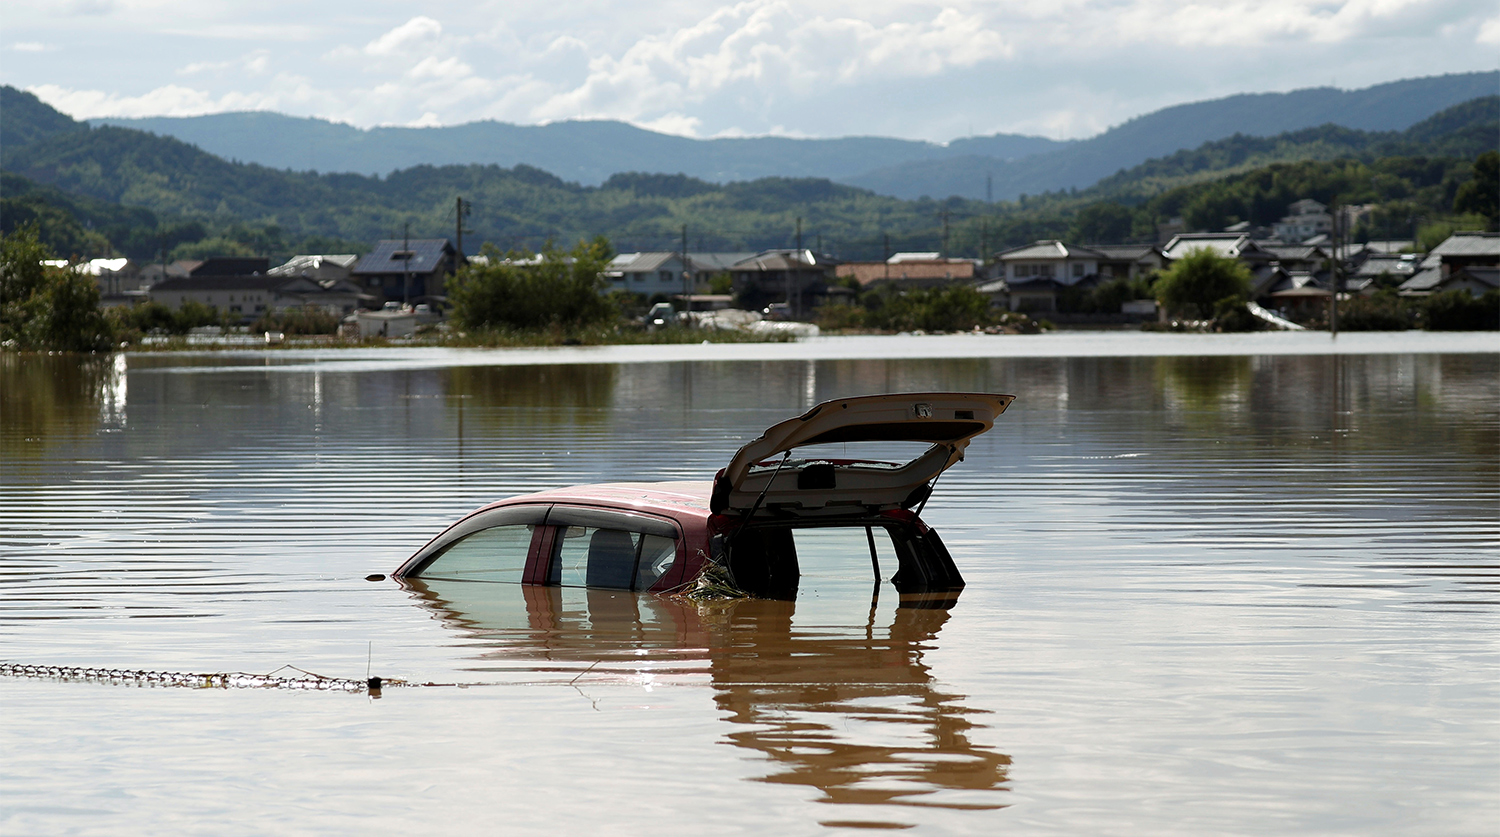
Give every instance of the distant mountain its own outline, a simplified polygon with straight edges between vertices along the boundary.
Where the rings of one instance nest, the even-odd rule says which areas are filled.
[[[226,160],[174,139],[120,127],[74,128],[43,112],[31,123],[8,124],[47,139],[0,149],[0,217],[4,229],[33,220],[58,228],[55,247],[81,250],[98,247],[97,231],[119,250],[133,254],[180,242],[208,255],[217,240],[238,243],[246,255],[276,253],[319,235],[359,243],[399,234],[406,221],[418,237],[445,235],[452,231],[455,195],[473,203],[466,241],[537,247],[550,238],[563,243],[603,234],[622,250],[675,248],[684,224],[694,249],[733,250],[790,246],[800,220],[805,243],[844,257],[876,257],[888,242],[895,249],[939,249],[950,221],[949,252],[972,254],[1023,241],[1069,234],[1071,219],[1092,204],[1112,201],[1123,221],[1108,236],[1154,234],[1156,221],[1175,215],[1192,216],[1195,225],[1213,228],[1229,216],[1258,219],[1299,198],[1340,196],[1362,202],[1411,200],[1413,187],[1432,190],[1421,202],[1430,213],[1446,212],[1453,196],[1434,183],[1462,183],[1476,154],[1500,145],[1500,97],[1489,96],[1448,109],[1402,132],[1369,132],[1329,124],[1266,138],[1238,135],[1142,163],[1074,194],[1062,190],[1040,195],[1022,204],[898,199],[819,178],[768,178],[720,185],[678,174],[616,174],[599,187],[578,185],[531,166],[417,166],[384,176],[295,172]],[[1198,208],[1198,198],[1249,171],[1275,182],[1250,213],[1232,188],[1230,202]],[[1400,175],[1374,182],[1371,168],[1348,160],[1370,161],[1392,156],[1379,170]],[[1093,231],[1078,238],[1106,242],[1105,232]]]
[[[899,197],[944,196],[984,199],[987,178],[992,179],[994,198],[1005,199],[1059,189],[1081,188],[1139,163],[1236,134],[1264,137],[1330,123],[1364,131],[1400,131],[1443,109],[1500,91],[1500,72],[1492,71],[1404,80],[1353,91],[1317,87],[1285,93],[1248,94],[1166,108],[1128,121],[1097,136],[1048,153],[1008,162],[988,155],[923,160],[899,164],[853,177],[836,177],[839,181]]]
[[[771,137],[698,140],[656,133],[618,122],[584,121],[525,126],[489,121],[439,128],[379,128],[364,130],[331,122],[263,112],[180,118],[102,119],[93,123],[129,127],[178,138],[224,158],[297,171],[384,173],[417,165],[471,164],[528,165],[584,185],[598,185],[618,172],[677,173],[715,183],[771,177],[822,177],[902,198],[957,196],[983,200],[988,180],[995,199],[1085,186],[1141,162],[1237,134],[1264,137],[1330,123],[1366,131],[1401,130],[1447,107],[1500,90],[1500,72],[1480,72],[1406,80],[1350,91],[1319,87],[1287,93],[1246,94],[1170,107],[1133,119],[1086,141],[1066,142],[1010,134],[959,139],[945,145],[887,138],[794,139]]]
[[[382,174],[412,166],[461,164],[530,165],[584,185],[597,185],[619,172],[680,173],[716,183],[775,176],[840,178],[901,162],[945,156],[951,151],[936,143],[874,137],[807,139],[768,137],[699,140],[653,132],[617,121],[570,121],[534,126],[485,121],[435,128],[381,127],[365,130],[320,119],[300,118],[267,112],[240,112],[204,116],[92,120],[93,125],[116,125],[174,137],[225,158],[290,170]],[[1001,134],[967,140],[991,157],[1010,159],[1059,148],[1068,144],[1040,137]]]

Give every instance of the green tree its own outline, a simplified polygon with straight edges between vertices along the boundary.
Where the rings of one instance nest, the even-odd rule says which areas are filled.
[[[1474,164],[1474,177],[1459,188],[1453,203],[1453,212],[1462,214],[1469,213],[1484,215],[1492,229],[1500,218],[1500,151],[1491,150],[1479,155]]]
[[[591,242],[582,242],[566,253],[549,244],[534,260],[529,253],[501,254],[492,244],[484,246],[488,264],[472,264],[455,275],[448,294],[454,306],[453,321],[461,327],[474,329],[491,328],[535,329],[553,326],[572,327],[601,322],[613,317],[618,309],[601,294],[605,281],[603,273],[613,255],[609,242],[600,236]]]
[[[1251,278],[1248,268],[1237,260],[1220,256],[1212,250],[1204,248],[1191,251],[1161,276],[1154,286],[1158,300],[1167,311],[1196,313],[1202,319],[1211,318],[1221,301],[1231,299],[1248,300],[1251,284]]]
[[[0,238],[0,345],[23,350],[60,351],[94,351],[108,348],[113,340],[112,328],[99,309],[99,290],[92,280],[74,271],[44,267],[42,261],[53,257],[47,247],[41,243],[35,225],[28,225]]]
[[[1102,201],[1083,207],[1078,213],[1071,224],[1069,233],[1071,241],[1081,244],[1118,244],[1131,239],[1135,217],[1134,210],[1114,202]]]

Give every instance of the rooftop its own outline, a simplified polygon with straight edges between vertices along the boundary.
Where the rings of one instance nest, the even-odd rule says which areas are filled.
[[[415,274],[431,273],[443,266],[447,254],[453,252],[453,247],[447,239],[415,239],[406,241],[396,239],[379,241],[373,251],[359,260],[351,272],[364,275],[388,274],[403,274],[408,271]]]
[[[1472,231],[1463,231],[1454,233],[1430,252],[1441,257],[1463,257],[1486,256],[1500,258],[1500,233]]]

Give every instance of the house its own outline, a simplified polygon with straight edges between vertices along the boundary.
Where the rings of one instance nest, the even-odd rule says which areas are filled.
[[[351,282],[343,280],[326,280],[319,282],[308,277],[261,276],[244,276],[175,277],[159,282],[147,292],[150,300],[177,310],[190,301],[223,311],[243,322],[249,322],[268,312],[297,308],[318,308],[336,315],[346,315],[371,300]]]
[[[885,283],[912,288],[930,288],[956,283],[970,284],[979,278],[980,260],[959,258],[942,258],[936,253],[897,253],[885,261],[845,262],[836,267],[835,274],[838,278],[853,278],[862,287]]]
[[[323,289],[310,280],[259,275],[255,276],[217,276],[169,278],[152,286],[149,292],[150,300],[176,310],[190,302],[212,307],[244,320],[250,320],[273,309],[301,306],[302,301],[296,292],[315,293]]]
[[[270,268],[269,257],[212,257],[201,261],[188,268],[187,275],[194,278],[236,276],[266,275]]]
[[[1251,296],[1262,305],[1292,319],[1305,319],[1318,317],[1325,313],[1332,295],[1331,274],[1327,271],[1289,270],[1275,264],[1269,271],[1269,281],[1258,282]]]
[[[730,267],[733,288],[745,307],[758,308],[781,300],[789,304],[792,318],[806,317],[827,294],[829,284],[833,279],[839,262],[831,257],[805,249],[766,250],[736,263]]]
[[[1350,292],[1371,293],[1383,287],[1396,287],[1413,276],[1418,268],[1419,260],[1414,254],[1368,252],[1362,254],[1363,258],[1357,260],[1346,278],[1344,288]]]
[[[730,272],[733,265],[754,256],[748,252],[688,252],[685,269],[682,252],[678,251],[656,251],[618,254],[606,269],[607,290],[621,290],[642,294],[648,297],[679,295],[684,292],[684,273],[690,273],[688,293],[694,292],[713,277]]]
[[[143,289],[148,289],[153,285],[168,278],[183,278],[189,276],[192,269],[202,264],[202,260],[179,260],[169,263],[154,262],[141,265],[139,272],[139,280]]]
[[[1288,214],[1273,226],[1274,236],[1284,243],[1301,243],[1312,237],[1322,234],[1330,234],[1333,230],[1333,216],[1329,213],[1326,205],[1311,199],[1301,199],[1289,205]]]
[[[456,272],[460,259],[450,240],[440,239],[380,240],[371,252],[358,260],[350,271],[350,280],[364,293],[372,297],[378,305],[390,300],[409,304],[421,302],[440,305],[446,302],[444,281]]]
[[[1255,241],[1255,249],[1245,261],[1253,267],[1271,261],[1290,271],[1317,271],[1326,269],[1330,254],[1330,248],[1312,244],[1285,244],[1278,241]]]
[[[1490,232],[1465,231],[1456,232],[1431,251],[1412,276],[1400,286],[1400,293],[1405,296],[1424,296],[1448,288],[1449,281],[1457,272],[1469,270],[1469,277],[1452,285],[1475,292],[1483,281],[1484,271],[1476,274],[1470,269],[1500,267],[1500,233]]]
[[[1110,262],[1105,254],[1089,248],[1071,246],[1057,240],[1040,240],[1031,244],[1005,250],[996,255],[996,262],[1000,267],[996,278],[1004,280],[1009,291],[1009,306],[1012,311],[1051,313],[1057,311],[1057,294],[1063,287],[1088,285],[1097,280],[1101,264]]]
[[[360,257],[352,254],[316,255],[295,255],[284,264],[268,269],[267,275],[291,277],[300,276],[318,281],[329,280],[350,280],[353,267]]]
[[[1138,245],[1085,245],[1087,249],[1099,254],[1098,269],[1100,280],[1111,279],[1132,279],[1165,269],[1167,260],[1162,249],[1155,244],[1142,244]]]
[[[1169,262],[1180,260],[1194,250],[1207,249],[1222,257],[1239,259],[1250,264],[1273,261],[1274,256],[1266,252],[1246,233],[1184,233],[1174,236],[1163,248],[1163,256]]]

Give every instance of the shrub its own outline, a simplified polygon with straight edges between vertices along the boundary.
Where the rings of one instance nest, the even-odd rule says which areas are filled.
[[[24,350],[93,351],[108,349],[114,343],[114,329],[99,309],[99,289],[92,279],[71,270],[43,267],[41,261],[51,258],[51,253],[39,240],[37,228],[30,224],[0,238],[0,344]]]
[[[454,307],[453,319],[460,327],[477,329],[492,328],[538,329],[553,326],[569,327],[600,322],[614,317],[618,308],[600,294],[605,281],[603,273],[612,255],[608,242],[601,237],[590,243],[580,242],[573,250],[566,253],[549,244],[534,262],[529,253],[502,254],[491,245],[486,245],[487,265],[469,265],[455,276],[449,294]]]
[[[1207,248],[1193,250],[1162,274],[1155,284],[1155,290],[1159,301],[1168,311],[1196,313],[1202,319],[1208,319],[1225,298],[1248,299],[1251,283],[1251,277],[1247,268],[1236,259],[1222,257]]]
[[[1221,332],[1249,332],[1261,330],[1265,325],[1264,321],[1250,312],[1245,300],[1234,296],[1224,298],[1216,304],[1214,314],[1215,330]]]
[[[965,331],[988,324],[992,318],[987,297],[972,287],[964,286],[952,286],[944,288],[914,290],[878,294],[867,300],[866,323],[874,327],[897,331],[923,330],[928,331]]]
[[[266,312],[251,325],[249,330],[253,333],[266,332],[281,332],[287,335],[337,334],[341,317],[320,308],[292,308]]]
[[[1382,290],[1370,297],[1358,296],[1340,302],[1338,324],[1341,331],[1400,331],[1414,328],[1418,309],[1390,290]]]
[[[1425,329],[1439,331],[1500,330],[1500,291],[1492,290],[1477,298],[1463,290],[1451,290],[1435,294],[1427,298],[1425,306]]]

